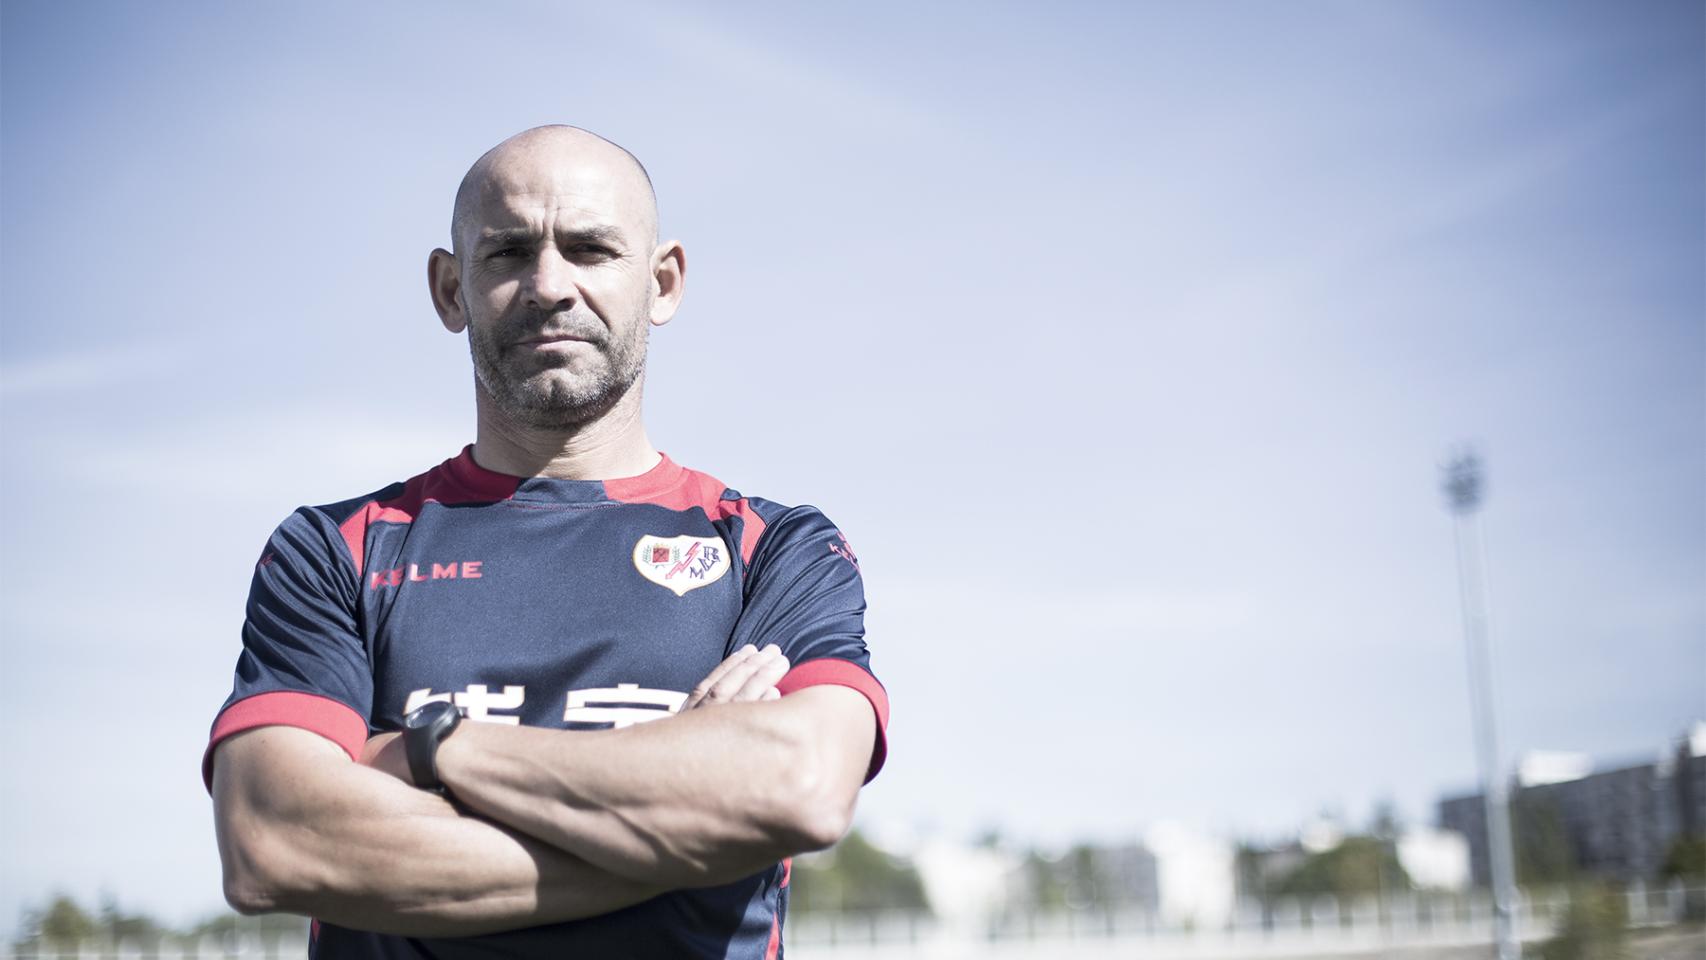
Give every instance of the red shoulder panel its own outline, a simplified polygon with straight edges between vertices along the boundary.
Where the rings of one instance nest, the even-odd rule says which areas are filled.
[[[365,533],[374,522],[411,523],[423,505],[430,502],[453,504],[504,500],[514,495],[521,479],[487,470],[475,463],[471,444],[457,456],[409,480],[400,495],[383,501],[371,501],[339,525],[339,530],[352,556],[358,576],[364,571]]]
[[[766,526],[765,522],[751,507],[746,498],[725,499],[726,485],[709,475],[679,466],[664,455],[657,466],[641,476],[604,481],[606,495],[613,500],[625,503],[647,503],[683,511],[699,506],[712,521],[738,517],[743,521],[740,548],[743,562],[750,562],[753,551]]]

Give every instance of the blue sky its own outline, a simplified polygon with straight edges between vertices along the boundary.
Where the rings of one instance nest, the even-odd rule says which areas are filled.
[[[440,329],[424,291],[425,253],[445,241],[455,181],[479,152],[522,127],[566,120],[611,136],[645,160],[659,188],[664,232],[685,241],[690,269],[683,313],[653,338],[647,412],[654,442],[750,494],[819,505],[849,533],[868,575],[872,661],[894,697],[891,762],[860,804],[869,825],[962,835],[993,825],[1034,840],[1129,837],[1160,817],[1270,834],[1329,806],[1358,817],[1387,796],[1413,821],[1474,778],[1450,522],[1437,493],[1438,465],[1454,442],[1479,443],[1492,471],[1485,520],[1506,747],[1586,750],[1609,761],[1646,758],[1706,710],[1706,16],[1699,3],[1410,3],[728,6],[714,13],[683,4],[72,5],[10,1],[0,8],[0,574],[1,924],[56,887],[187,918],[220,905],[209,805],[196,774],[208,723],[228,690],[250,564],[272,526],[298,504],[339,500],[421,471],[472,438],[466,346]]]

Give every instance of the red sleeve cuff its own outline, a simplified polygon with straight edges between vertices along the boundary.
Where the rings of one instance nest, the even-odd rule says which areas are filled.
[[[877,730],[870,763],[865,779],[866,784],[875,777],[885,763],[887,750],[886,730],[889,714],[889,704],[885,689],[867,670],[849,661],[836,659],[817,659],[794,666],[777,684],[778,691],[784,696],[807,687],[828,684],[848,687],[864,695],[870,702],[877,718]]]
[[[318,734],[336,743],[354,760],[359,760],[368,736],[368,723],[355,710],[339,701],[315,694],[291,691],[277,691],[255,695],[236,702],[221,712],[214,724],[202,763],[204,783],[211,792],[214,750],[221,741],[235,734],[258,727],[276,725],[298,727]]]

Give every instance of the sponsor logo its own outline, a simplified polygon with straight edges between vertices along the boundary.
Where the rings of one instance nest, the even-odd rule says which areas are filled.
[[[430,688],[412,691],[405,702],[404,715],[429,702],[448,702],[459,708],[468,719],[486,722],[516,725],[521,721],[518,715],[496,714],[492,710],[519,710],[525,701],[525,685],[504,685],[501,692],[491,692],[485,684],[469,684],[463,691],[436,693]]]
[[[602,729],[621,728],[666,717],[678,712],[688,695],[677,691],[643,688],[631,683],[620,683],[612,688],[595,688],[568,692],[564,720],[568,729]]]
[[[395,587],[407,582],[411,583],[452,579],[482,579],[483,561],[454,561],[446,563],[412,563],[401,567],[370,573],[369,590],[376,590],[382,587]]]
[[[650,581],[672,591],[678,596],[717,581],[728,571],[730,564],[726,548],[722,540],[714,536],[702,537],[687,535],[667,538],[653,535],[640,537],[633,550],[633,562],[640,574]]]
[[[612,729],[665,718],[678,712],[689,695],[684,692],[643,687],[633,683],[618,683],[614,687],[573,690],[567,692],[563,718],[566,729],[575,730]],[[512,725],[520,724],[519,712],[526,701],[526,686],[502,684],[501,690],[494,691],[485,684],[470,684],[462,691],[439,692],[427,687],[411,691],[404,706],[404,715],[429,702],[448,702],[459,708],[469,720]]]

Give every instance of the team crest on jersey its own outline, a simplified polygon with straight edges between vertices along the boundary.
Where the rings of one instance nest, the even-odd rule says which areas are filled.
[[[634,547],[633,559],[636,569],[647,579],[674,592],[678,596],[717,581],[729,570],[730,563],[724,543],[719,537],[684,536],[666,537],[648,535],[640,538]]]

